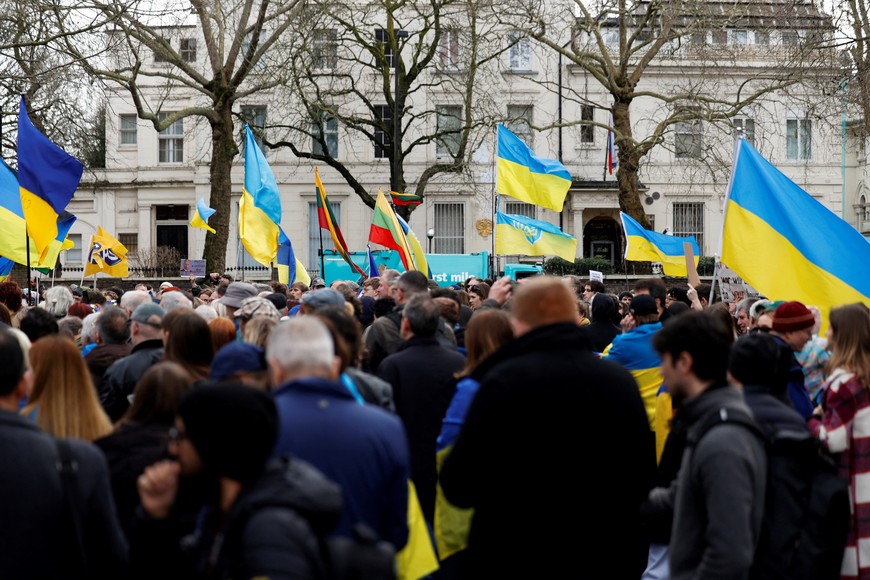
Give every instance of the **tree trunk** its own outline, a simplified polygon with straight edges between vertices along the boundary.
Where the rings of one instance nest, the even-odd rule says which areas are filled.
[[[207,272],[225,272],[229,231],[229,220],[231,212],[231,203],[232,181],[231,176],[233,160],[238,151],[234,138],[231,111],[231,103],[214,107],[220,118],[220,122],[211,121],[212,139],[212,155],[210,163],[210,177],[211,191],[210,206],[217,211],[209,221],[209,225],[216,230],[215,234],[207,233],[204,254],[204,258],[207,262]]]
[[[630,111],[631,100],[626,101],[618,101],[612,106],[614,129],[619,137],[616,141],[618,164],[617,172],[618,196],[620,209],[636,220],[646,229],[652,229],[639,197],[640,195],[638,173],[641,155],[632,138]]]

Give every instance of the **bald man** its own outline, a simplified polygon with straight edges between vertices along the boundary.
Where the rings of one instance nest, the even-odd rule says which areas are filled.
[[[580,573],[593,562],[607,562],[609,578],[640,577],[646,563],[647,548],[639,531],[638,509],[653,482],[655,458],[644,407],[632,375],[617,365],[594,357],[576,323],[576,297],[559,278],[539,278],[520,285],[514,294],[510,315],[516,339],[474,370],[481,385],[451,454],[447,457],[441,473],[441,485],[448,500],[459,507],[475,508],[470,532],[465,577],[560,577],[570,570]]]

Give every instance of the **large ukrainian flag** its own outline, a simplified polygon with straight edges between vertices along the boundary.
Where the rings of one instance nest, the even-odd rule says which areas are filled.
[[[644,229],[639,223],[627,214],[620,212],[626,238],[625,260],[644,261],[662,262],[664,275],[685,277],[688,275],[685,258],[684,243],[689,242],[693,248],[695,266],[697,267],[699,260],[700,249],[694,236],[682,237],[667,235]]]
[[[258,146],[248,125],[246,125],[245,170],[245,179],[239,213],[239,234],[246,251],[258,262],[267,267],[275,260],[278,251],[281,215],[281,203],[276,181],[267,161]]]
[[[83,172],[83,165],[64,151],[36,129],[28,117],[23,95],[20,103],[18,133],[18,177],[21,203],[28,233],[35,244],[37,253],[41,262],[46,263],[52,244],[58,236],[58,220],[75,192]]]
[[[497,254],[513,254],[533,256],[556,255],[566,260],[573,262],[576,256],[577,239],[564,233],[556,226],[547,222],[536,220],[523,216],[497,212],[495,250]]]
[[[508,195],[516,199],[556,211],[561,212],[568,191],[572,183],[572,178],[566,167],[557,160],[539,157],[518,137],[502,125],[498,125],[498,136],[497,180],[499,193]]]
[[[740,139],[727,198],[721,251],[722,261],[759,292],[773,300],[796,300],[819,307],[826,319],[831,307],[856,302],[870,303],[870,243],[858,232],[799,187],[766,161],[747,141]]]
[[[26,265],[28,261],[27,248],[27,232],[21,200],[19,181],[14,172],[4,162],[0,161],[0,255],[20,264]],[[72,242],[66,241],[66,237],[77,217],[64,210],[57,219],[56,226],[57,234],[50,244],[44,258],[41,261],[34,242],[31,238],[30,249],[30,262],[32,267],[40,269],[54,269],[60,250],[72,247]]]

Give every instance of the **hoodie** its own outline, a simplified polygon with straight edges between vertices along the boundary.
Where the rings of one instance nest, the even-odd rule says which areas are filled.
[[[583,333],[590,342],[590,346],[594,352],[600,353],[613,341],[614,337],[621,333],[621,329],[612,323],[613,316],[616,311],[616,305],[610,296],[598,293],[593,297],[591,305],[591,324],[587,325],[582,328]]]

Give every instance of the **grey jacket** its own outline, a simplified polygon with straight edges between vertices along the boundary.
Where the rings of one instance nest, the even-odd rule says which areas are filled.
[[[671,489],[657,488],[650,493],[650,501],[660,510],[672,502],[674,509],[674,519],[670,545],[671,579],[723,579],[736,580],[748,577],[761,528],[766,484],[767,458],[762,442],[744,426],[724,423],[711,428],[694,447],[686,446],[679,475]],[[704,418],[725,409],[739,408],[751,414],[739,391],[729,388],[715,388],[687,401],[681,411],[688,426],[688,436],[690,440],[697,435]]]

